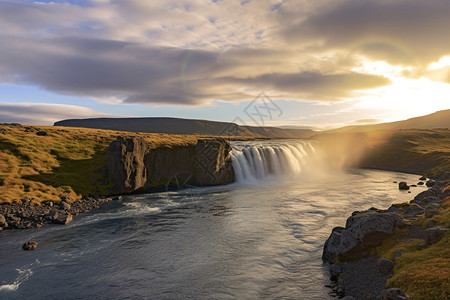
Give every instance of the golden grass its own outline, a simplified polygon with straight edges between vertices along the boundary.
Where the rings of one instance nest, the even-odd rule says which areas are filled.
[[[109,195],[112,187],[105,169],[107,162],[107,149],[111,141],[118,136],[141,136],[150,143],[151,147],[170,147],[187,145],[196,143],[198,136],[136,133],[91,129],[60,127],[28,126],[0,125],[0,203],[20,203],[24,200],[31,200],[32,204],[38,204],[45,201],[60,202],[60,197],[64,196],[74,200],[90,194],[101,195]],[[39,129],[47,132],[48,136],[39,136],[35,134]]]

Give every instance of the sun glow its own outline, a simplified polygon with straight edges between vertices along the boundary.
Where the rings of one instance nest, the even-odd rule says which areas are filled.
[[[437,62],[433,63],[428,66],[428,70],[436,70],[444,68],[450,66],[450,56],[444,56]]]
[[[356,107],[363,109],[370,109],[380,112],[379,118],[385,121],[394,121],[423,115],[450,108],[450,85],[442,82],[434,81],[426,77],[414,78],[405,77],[405,73],[413,71],[410,67],[394,66],[382,61],[365,61],[359,67],[352,69],[355,71],[370,74],[383,76],[390,79],[392,83],[390,85],[367,91],[360,92],[360,101],[357,102]],[[449,59],[441,59],[435,67],[441,67],[450,62],[450,56]]]

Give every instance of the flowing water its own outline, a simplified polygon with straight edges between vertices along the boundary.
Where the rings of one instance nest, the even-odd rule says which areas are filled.
[[[232,153],[237,182],[226,186],[201,188],[189,187],[175,191],[127,196],[121,201],[113,201],[94,211],[76,217],[72,223],[64,226],[48,226],[40,229],[7,231],[0,232],[0,299],[268,299],[328,299],[328,276],[322,265],[321,256],[323,244],[334,226],[343,226],[351,211],[367,209],[371,207],[386,208],[392,203],[408,201],[424,188],[413,188],[412,194],[399,190],[393,180],[415,182],[418,176],[400,173],[370,170],[351,170],[343,172],[325,172],[312,144],[300,141],[279,141],[275,142],[234,142]],[[35,251],[21,251],[21,244],[33,239],[39,243]]]

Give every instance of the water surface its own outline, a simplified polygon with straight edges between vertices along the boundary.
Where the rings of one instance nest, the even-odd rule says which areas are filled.
[[[0,299],[259,299],[327,299],[329,290],[323,286],[328,283],[328,276],[324,270],[321,259],[323,244],[334,226],[343,226],[351,211],[367,209],[371,207],[386,208],[392,203],[408,201],[424,188],[413,188],[413,194],[398,190],[394,180],[417,181],[418,176],[384,171],[351,170],[346,172],[327,174],[312,178],[306,172],[289,181],[270,177],[254,183],[243,182],[221,187],[191,188],[176,191],[124,197],[123,201],[113,201],[94,211],[76,217],[72,223],[64,226],[54,225],[35,230],[17,230],[0,232]],[[33,239],[40,244],[35,251],[21,251],[21,244]]]

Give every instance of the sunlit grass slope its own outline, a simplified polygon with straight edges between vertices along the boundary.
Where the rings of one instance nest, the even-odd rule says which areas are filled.
[[[91,194],[96,195],[108,195],[112,187],[109,181],[107,170],[107,149],[111,141],[118,136],[141,136],[150,142],[153,147],[168,147],[193,144],[198,140],[196,136],[181,135],[130,133],[104,130],[61,127],[53,127],[9,125],[0,125],[0,203],[20,203],[28,199],[34,204],[49,201],[59,202],[61,197],[64,196],[74,200]],[[38,131],[45,131],[47,135],[37,135]]]
[[[446,129],[422,130],[410,130],[400,130],[392,132],[387,131],[383,134],[384,138],[379,140],[376,145],[367,151],[360,166],[368,168],[374,168],[406,172],[410,173],[423,174],[429,177],[450,178],[450,130]]]

